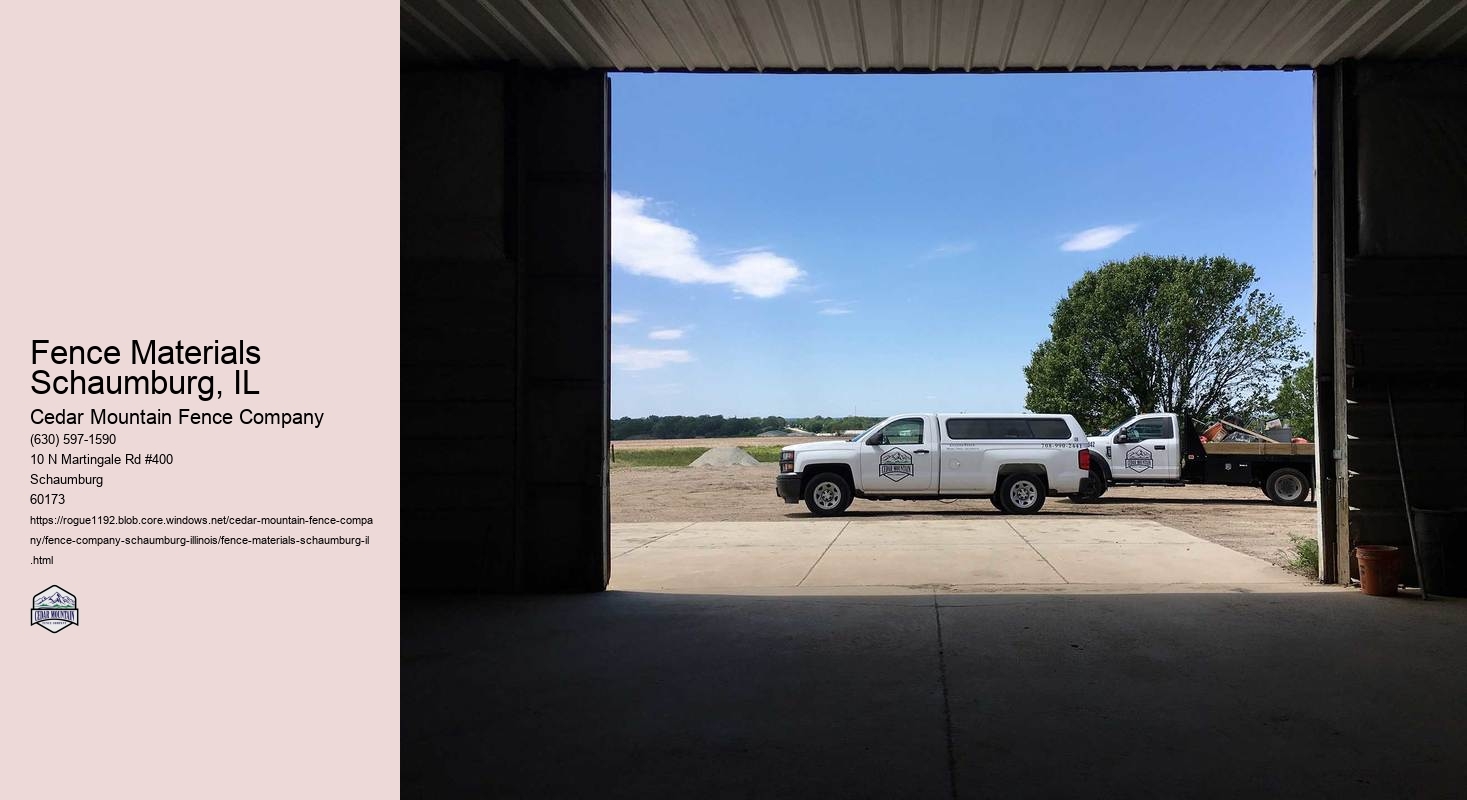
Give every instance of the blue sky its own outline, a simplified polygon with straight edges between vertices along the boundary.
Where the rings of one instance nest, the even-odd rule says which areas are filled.
[[[1253,264],[1267,290],[1308,330],[1312,327],[1312,86],[1309,72],[1049,75],[615,75],[612,79],[613,414],[829,415],[1021,410],[1026,389],[1022,372],[1033,347],[1047,336],[1050,313],[1071,282],[1100,263],[1141,253],[1229,256]]]

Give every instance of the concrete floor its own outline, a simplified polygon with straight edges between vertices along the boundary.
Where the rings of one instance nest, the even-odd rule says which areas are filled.
[[[830,519],[772,522],[625,523],[612,525],[612,589],[661,591],[880,590],[942,589],[956,591],[990,591],[998,587],[1072,591],[1156,590],[1167,587],[1248,588],[1255,591],[1307,590],[1308,582],[1268,563],[1149,520],[1118,518],[1047,517],[1042,514],[1032,517],[994,517],[920,520]]]
[[[1371,598],[1343,589],[1282,593],[1238,589],[1226,592],[1148,594],[1016,592],[957,594],[944,591],[826,596],[811,588],[764,596],[615,591],[581,596],[404,598],[402,639],[402,792],[405,797],[1250,797],[1462,797],[1467,790],[1467,602]]]

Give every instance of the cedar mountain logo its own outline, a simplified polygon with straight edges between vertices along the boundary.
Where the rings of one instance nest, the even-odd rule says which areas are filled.
[[[1142,472],[1151,469],[1154,465],[1152,452],[1147,448],[1138,446],[1132,448],[1127,452],[1125,460],[1125,466],[1135,472]]]
[[[911,454],[901,448],[895,448],[882,453],[879,463],[879,475],[898,482],[907,477],[912,477],[914,473],[913,459]]]
[[[72,625],[79,624],[76,596],[56,585],[53,585],[34,596],[31,613],[32,625],[38,625],[54,634]]]

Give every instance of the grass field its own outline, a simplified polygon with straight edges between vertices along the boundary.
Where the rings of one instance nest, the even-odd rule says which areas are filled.
[[[657,448],[639,447],[633,448],[616,446],[613,442],[613,464],[628,466],[644,466],[685,467],[709,449],[708,447],[669,447]],[[782,445],[760,445],[758,446],[747,446],[740,448],[761,462],[768,463],[777,462]]]
[[[687,467],[709,448],[699,447],[650,448],[623,448],[613,447],[613,464],[631,466]]]
[[[777,462],[782,445],[770,445],[768,446],[747,446],[740,448],[752,456],[758,461],[766,463]]]

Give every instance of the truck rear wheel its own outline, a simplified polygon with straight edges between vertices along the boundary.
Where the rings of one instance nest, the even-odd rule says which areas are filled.
[[[804,496],[805,502],[810,511],[817,516],[834,516],[842,513],[850,506],[854,496],[849,483],[841,476],[835,473],[822,473],[817,475],[806,484]]]
[[[1289,467],[1282,467],[1269,474],[1263,490],[1273,502],[1285,505],[1302,505],[1306,503],[1310,492],[1310,483],[1307,477],[1299,470]]]
[[[1072,502],[1081,503],[1098,501],[1105,493],[1108,487],[1105,473],[1101,468],[1092,466],[1089,472],[1089,487],[1087,491],[1070,494],[1068,497]]]
[[[1012,474],[1005,477],[1000,483],[998,498],[1001,511],[1012,514],[1028,514],[1037,513],[1043,506],[1046,495],[1046,489],[1042,480],[1033,475],[1023,474]]]

